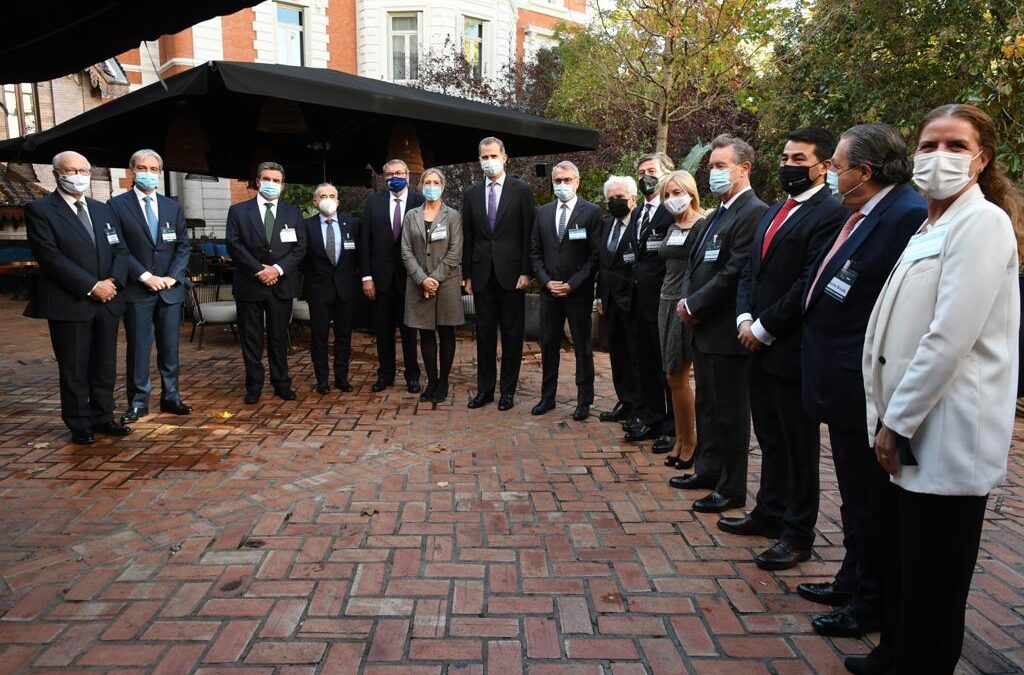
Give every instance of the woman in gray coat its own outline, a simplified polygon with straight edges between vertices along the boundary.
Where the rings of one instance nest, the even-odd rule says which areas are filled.
[[[455,354],[455,328],[465,322],[461,294],[461,266],[463,237],[459,212],[440,201],[446,180],[442,172],[433,168],[425,171],[420,178],[419,186],[426,200],[424,204],[406,213],[402,228],[401,257],[408,273],[405,312],[405,324],[419,330],[421,349],[428,380],[427,386],[420,397],[421,401],[437,404],[447,399],[449,377]],[[438,334],[440,338],[440,375],[438,371]]]

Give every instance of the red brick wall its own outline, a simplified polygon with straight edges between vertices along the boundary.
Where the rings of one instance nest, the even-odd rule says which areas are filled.
[[[343,1],[335,0],[329,3],[326,10],[328,21],[328,32],[330,40],[328,46],[329,56],[328,67],[337,70],[357,75],[357,59],[356,4],[354,0]]]
[[[246,8],[233,14],[222,17],[223,52],[225,60],[232,61],[255,62],[256,58],[256,53],[254,45],[255,39],[255,32],[253,25],[255,14],[252,9]]]
[[[192,29],[188,28],[176,34],[163,36],[159,39],[161,60],[164,64],[175,58],[193,59]],[[166,78],[190,69],[188,65],[180,64],[172,67],[162,72],[162,76]]]

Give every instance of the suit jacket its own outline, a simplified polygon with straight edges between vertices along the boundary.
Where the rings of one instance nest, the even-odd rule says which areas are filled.
[[[927,213],[927,201],[906,183],[895,187],[876,204],[824,268],[816,285],[811,289],[812,281],[836,238],[829,240],[813,266],[802,296],[804,309],[801,352],[802,396],[805,412],[815,420],[855,430],[863,423],[865,411],[862,359],[865,332],[870,314],[880,291],[909,239],[925,220]],[[823,291],[829,282],[844,266],[858,275],[842,303]]]
[[[437,325],[462,325],[465,321],[462,301],[460,269],[463,249],[463,232],[460,215],[456,210],[443,203],[432,225],[432,231],[437,232],[442,226],[447,233],[445,238],[434,241],[429,241],[424,219],[424,208],[418,207],[406,213],[401,240],[402,250],[402,261],[408,275],[405,304],[405,324],[419,328],[431,328]],[[439,288],[433,302],[421,300],[420,283],[429,276],[439,282]]]
[[[158,239],[155,243],[151,237],[148,223],[133,189],[109,200],[108,204],[115,213],[121,223],[128,252],[128,278],[124,295],[128,302],[144,301],[157,296],[165,304],[179,304],[185,300],[185,285],[190,249],[188,233],[183,211],[177,201],[155,193],[158,225]],[[173,278],[178,282],[170,288],[154,293],[150,291],[139,281],[139,277],[147,271],[156,276]],[[174,231],[174,241],[165,241],[165,232]]]
[[[531,236],[535,214],[535,203],[529,186],[524,182],[506,174],[496,212],[495,227],[492,232],[487,217],[485,181],[474,184],[464,192],[461,214],[464,240],[462,273],[464,277],[471,280],[474,288],[483,289],[486,285],[493,269],[499,285],[506,290],[513,290],[519,276],[531,274],[530,250]]]
[[[660,296],[665,270],[664,260],[659,256],[658,249],[670,226],[674,223],[674,218],[665,208],[663,204],[659,204],[651,218],[649,227],[642,235],[638,229],[643,210],[644,204],[640,203],[632,213],[630,223],[634,249],[636,253],[636,261],[633,267],[634,279],[634,295],[631,309],[646,321],[657,321],[660,301]],[[650,250],[647,247],[649,241],[659,243]]]
[[[597,245],[598,255],[597,295],[606,309],[614,303],[619,310],[628,313],[631,308],[633,281],[633,263],[626,263],[622,257],[627,251],[635,253],[632,245],[635,238],[630,220],[626,220],[614,252],[608,251],[607,243],[616,219],[609,216],[602,221]]]
[[[781,377],[800,378],[800,333],[803,310],[801,302],[805,285],[814,265],[826,244],[833,240],[848,215],[826,186],[823,186],[793,212],[776,233],[763,260],[761,254],[765,233],[784,202],[779,202],[768,209],[756,227],[749,255],[738,285],[736,308],[737,316],[749,312],[775,338],[771,345],[754,353],[753,358],[766,372]]]
[[[705,218],[696,233],[691,252],[690,265],[683,282],[683,294],[690,312],[700,321],[692,327],[692,344],[703,353],[746,357],[748,353],[736,338],[736,298],[739,279],[748,259],[755,228],[768,207],[751,189],[739,195],[718,219],[713,235],[705,237],[705,232],[711,223],[712,215]],[[717,260],[707,260],[706,250],[718,246]]]
[[[33,201],[26,207],[28,243],[41,270],[33,296],[24,313],[27,317],[61,321],[90,321],[97,311],[107,311],[116,316],[122,315],[125,307],[123,293],[127,272],[127,251],[117,215],[105,204],[90,198],[85,199],[95,235],[95,246],[77,216],[58,191]],[[114,279],[119,292],[110,302],[104,304],[87,296],[97,282],[109,278]],[[111,244],[107,237],[110,232],[114,233],[117,243]]]
[[[401,291],[405,287],[406,273],[401,260],[401,236],[396,241],[393,236],[393,195],[388,191],[371,195],[367,200],[362,221],[365,241],[359,251],[361,272],[363,276],[372,276],[377,292]],[[408,188],[404,207],[403,218],[410,210],[422,205],[425,201],[423,195]]]
[[[228,210],[226,225],[227,246],[235,267],[233,290],[235,299],[245,301],[262,301],[272,296],[282,299],[292,299],[297,296],[301,287],[300,271],[307,247],[306,230],[299,210],[287,202],[278,199],[274,229],[271,241],[267,241],[264,224],[264,215],[260,210],[257,199],[253,198],[233,205]],[[278,264],[285,273],[273,287],[265,286],[256,279],[255,275],[265,265]],[[281,233],[286,227],[296,232],[296,242],[282,242]]]
[[[321,227],[320,213],[303,220],[307,242],[306,255],[303,267],[304,295],[310,305],[332,304],[336,299],[342,302],[353,302],[358,295],[360,285],[359,248],[363,241],[360,220],[340,213],[335,215],[341,234],[341,256],[336,265],[332,264],[326,248]],[[345,248],[345,241],[354,242],[356,248],[351,250]]]
[[[560,202],[556,200],[537,208],[532,236],[531,257],[533,272],[541,286],[543,293],[547,293],[546,284],[551,280],[568,282],[572,290],[565,300],[592,303],[594,296],[594,286],[601,226],[601,214],[598,206],[578,197],[576,203],[568,218],[565,233],[560,240],[557,236],[557,212]],[[586,239],[571,240],[569,235],[570,231],[582,229],[586,232]]]
[[[959,197],[935,223],[932,232],[946,230],[939,253],[913,260],[911,240],[881,292],[868,322],[862,366],[866,391],[868,434],[874,439],[877,419],[910,441],[910,448],[919,466],[902,466],[894,482],[912,492],[945,495],[985,495],[1005,479],[1008,453],[1014,426],[1020,312],[1016,239],[1011,222],[1004,211],[986,199],[977,184]]]

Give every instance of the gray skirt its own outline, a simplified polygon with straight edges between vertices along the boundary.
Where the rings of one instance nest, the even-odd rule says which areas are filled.
[[[691,342],[691,329],[683,323],[676,312],[677,300],[660,299],[658,322],[663,368],[666,373],[673,373],[681,371],[685,365],[693,361],[693,350]]]

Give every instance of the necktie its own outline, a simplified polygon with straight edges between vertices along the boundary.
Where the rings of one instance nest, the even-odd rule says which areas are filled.
[[[397,242],[401,233],[403,212],[402,214],[401,200],[399,198],[395,198],[395,203],[392,226],[393,240]]]
[[[707,226],[704,231],[700,244],[696,250],[703,250],[705,243],[710,240],[719,219],[726,211],[725,207],[720,205],[712,216]]]
[[[864,217],[863,213],[856,211],[849,218],[839,234],[839,235],[822,262],[810,287],[810,293],[808,293],[807,302],[805,306],[809,306],[811,297],[825,268],[850,235],[856,224]]]
[[[641,239],[646,235],[647,230],[650,220],[650,210],[652,206],[650,203],[645,204],[640,224],[639,235]]]
[[[616,219],[613,231],[607,245],[609,253],[614,254],[618,246],[618,243],[621,236],[622,224],[622,220]]]
[[[496,215],[497,203],[496,182],[491,182],[489,186],[489,192],[487,208],[487,216],[490,228],[493,232],[496,224]]]
[[[799,204],[796,199],[790,198],[784,204],[778,212],[769,227],[764,236],[761,255],[763,260],[770,246],[771,242],[785,220],[791,210]]]
[[[145,205],[145,213],[151,236],[154,244],[158,244],[158,224],[157,217],[152,205],[153,197],[149,196],[144,197]]]
[[[568,211],[568,205],[564,203],[561,206],[560,215],[557,230],[557,236],[560,242],[562,240],[565,234]]]
[[[326,219],[326,247],[328,255],[332,265],[336,265],[338,261],[338,257],[336,247],[336,239],[333,219]]]
[[[95,246],[95,234],[91,220],[85,206],[84,202],[76,200],[75,205],[78,217],[85,229],[89,238]]]
[[[272,244],[272,239],[275,222],[275,217],[272,208],[272,203],[268,202],[265,205],[266,210],[265,211],[264,221],[266,237],[268,244]]]

